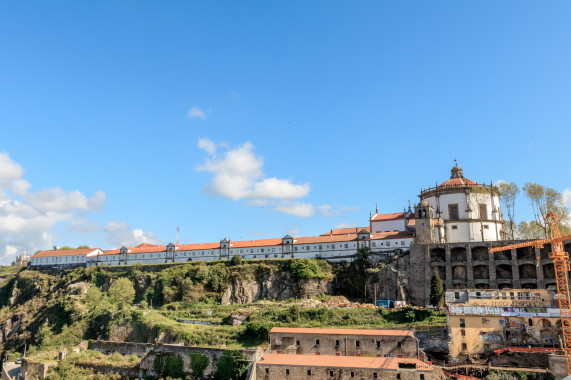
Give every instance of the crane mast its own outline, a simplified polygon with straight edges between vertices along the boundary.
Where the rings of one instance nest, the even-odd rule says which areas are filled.
[[[546,244],[551,244],[552,249],[549,255],[554,264],[561,321],[563,348],[565,353],[567,373],[571,374],[571,315],[570,306],[571,302],[569,292],[568,273],[570,269],[569,262],[569,254],[564,251],[563,241],[571,240],[571,235],[562,237],[557,223],[558,216],[552,212],[548,212],[546,216],[550,222],[550,238],[536,240],[514,244],[503,246],[494,247],[489,250],[490,253],[507,250],[528,247],[542,248]]]

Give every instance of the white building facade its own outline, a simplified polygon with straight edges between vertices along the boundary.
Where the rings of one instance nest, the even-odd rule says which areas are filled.
[[[500,203],[500,193],[497,187],[492,185],[479,184],[463,177],[463,170],[456,165],[452,170],[450,179],[435,187],[422,190],[420,195],[421,201],[429,204],[434,209],[434,217],[442,222],[443,230],[436,229],[435,242],[452,243],[462,242],[495,241],[503,240],[503,221]]]

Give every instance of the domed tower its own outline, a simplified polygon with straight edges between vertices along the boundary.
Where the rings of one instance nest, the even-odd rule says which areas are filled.
[[[415,238],[415,243],[420,244],[428,244],[435,243],[434,222],[434,209],[426,200],[422,200],[415,208],[415,227],[416,231]]]
[[[421,201],[425,201],[435,209],[435,216],[443,229],[437,240],[448,243],[480,241],[497,241],[502,239],[503,227],[498,187],[491,185],[479,184],[469,179],[465,178],[461,167],[455,165],[451,170],[450,179],[434,187],[422,190],[420,195]]]

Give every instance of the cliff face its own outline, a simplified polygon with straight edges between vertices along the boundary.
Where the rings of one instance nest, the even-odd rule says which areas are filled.
[[[228,286],[222,293],[221,300],[221,304],[245,304],[257,301],[263,299],[283,301],[292,298],[308,298],[317,297],[326,294],[332,294],[332,286],[330,280],[320,279],[313,279],[301,280],[293,279],[289,273],[285,272],[279,273],[269,273],[253,278],[234,278]]]
[[[405,301],[409,304],[412,300],[408,291],[410,279],[414,274],[411,271],[410,255],[406,255],[401,257],[379,270],[376,275],[369,278],[368,289],[369,294],[373,295],[376,289],[376,300],[382,300]]]

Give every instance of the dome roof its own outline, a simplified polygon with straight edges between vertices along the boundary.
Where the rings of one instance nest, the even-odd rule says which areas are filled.
[[[429,204],[426,200],[422,200],[419,204],[420,207],[424,207],[429,206]]]
[[[446,181],[439,185],[439,187],[454,187],[475,186],[481,186],[473,181],[463,177],[463,169],[456,164],[451,170],[451,174],[450,179]]]

